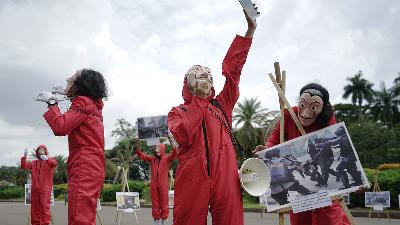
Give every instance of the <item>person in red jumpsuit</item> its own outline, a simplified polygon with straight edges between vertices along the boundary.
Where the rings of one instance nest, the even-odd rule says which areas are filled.
[[[168,115],[168,123],[169,131],[179,146],[177,150],[180,164],[177,169],[174,190],[174,212],[173,225],[207,225],[207,215],[210,211],[212,218],[212,223],[216,225],[242,225],[244,221],[243,217],[242,190],[240,184],[235,149],[231,138],[232,112],[235,104],[239,97],[239,84],[241,72],[246,60],[252,42],[252,38],[257,24],[245,13],[249,29],[244,37],[237,35],[233,41],[222,63],[222,73],[226,79],[222,91],[215,97],[211,73],[209,68],[199,65],[192,66],[185,75],[182,94],[185,103],[171,109]]]
[[[142,152],[139,145],[136,151],[137,156],[144,161],[150,163],[151,173],[151,181],[150,186],[152,205],[152,215],[156,225],[159,224],[166,224],[169,213],[168,198],[168,172],[171,165],[177,154],[175,148],[173,148],[172,154],[166,155],[165,150],[165,144],[161,144],[154,147],[155,156],[151,156],[146,154]]]
[[[315,83],[311,83],[304,86],[300,91],[299,103],[297,107],[292,107],[302,125],[307,133],[315,131],[336,123],[336,120],[333,111],[333,109],[329,101],[329,92],[321,85]],[[290,215],[291,225],[351,225],[345,213],[341,207],[338,201],[334,201],[331,206],[294,214],[291,210]],[[301,134],[294,122],[287,109],[284,110],[284,136],[286,141],[299,137]],[[280,123],[278,122],[275,129],[267,140],[264,146],[257,146],[254,153],[261,150],[280,144]]]
[[[53,183],[53,179],[54,169],[57,165],[57,161],[55,159],[48,157],[48,148],[44,145],[39,145],[36,149],[36,156],[38,159],[31,162],[27,162],[27,155],[29,151],[25,150],[24,155],[21,159],[21,168],[25,170],[32,170],[31,201],[31,225],[46,225],[50,224],[50,206],[51,194]]]
[[[68,176],[68,225],[96,225],[96,206],[103,184],[105,176],[104,133],[103,118],[102,113],[103,103],[102,99],[107,97],[107,90],[103,76],[99,72],[89,69],[83,69],[78,71],[71,77],[67,81],[67,86],[64,93],[70,98],[72,103],[68,111],[62,114],[57,104],[51,104],[51,98],[43,101],[50,103],[48,110],[43,116],[56,136],[64,136],[68,135],[69,155],[67,164]],[[42,94],[38,99],[45,99]]]

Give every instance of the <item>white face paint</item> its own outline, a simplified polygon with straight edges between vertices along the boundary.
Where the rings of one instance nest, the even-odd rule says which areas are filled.
[[[65,89],[65,95],[68,97],[72,97],[72,95],[71,90],[74,85],[75,82],[78,76],[80,75],[81,71],[82,70],[77,70],[76,73],[66,80],[67,81],[67,85]]]
[[[308,126],[313,124],[316,120],[318,116],[322,111],[323,105],[323,101],[321,97],[317,96],[312,96],[308,93],[303,93],[300,97],[298,116],[300,123],[304,126]]]
[[[158,145],[156,145],[154,149],[156,155],[158,156],[162,155],[161,154],[160,146]]]
[[[211,95],[211,91],[213,86],[213,80],[210,69],[207,67],[199,65],[193,65],[187,72],[185,76],[186,81],[188,86],[192,93],[194,95],[205,98]]]
[[[41,148],[38,150],[39,155],[45,155],[46,151],[45,149]]]

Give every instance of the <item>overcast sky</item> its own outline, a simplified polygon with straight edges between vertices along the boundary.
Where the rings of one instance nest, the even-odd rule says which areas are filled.
[[[137,117],[167,114],[171,107],[182,103],[181,90],[184,73],[194,64],[208,65],[213,73],[217,93],[222,89],[224,79],[221,75],[221,62],[234,36],[245,33],[247,25],[238,0],[145,0],[70,0],[66,1],[24,0],[0,0],[0,137],[0,165],[16,165],[25,148],[32,148],[42,143],[48,145],[51,155],[68,154],[67,137],[54,137],[42,116],[46,108],[44,104],[32,100],[40,90],[49,90],[56,83],[65,84],[65,79],[81,68],[90,67],[100,71],[106,77],[111,93],[109,99],[105,104],[104,117],[106,148],[112,147],[115,142],[110,133],[117,118],[125,118],[134,125]],[[242,98],[258,97],[266,109],[278,109],[277,94],[267,76],[273,69],[273,63],[278,60],[287,73],[287,98],[295,105],[299,89],[308,82],[318,82],[328,88],[333,103],[341,102],[346,78],[362,70],[365,78],[378,85],[383,81],[389,86],[400,70],[400,0],[389,0],[257,0],[261,15],[247,62],[243,70],[240,86]],[[60,104],[63,109],[67,108],[67,104]]]

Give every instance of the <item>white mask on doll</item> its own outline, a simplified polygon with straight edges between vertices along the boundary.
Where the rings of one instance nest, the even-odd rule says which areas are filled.
[[[211,91],[213,86],[213,80],[210,69],[207,67],[200,65],[194,65],[189,69],[185,75],[185,78],[189,89],[193,95],[205,98],[211,95]]]

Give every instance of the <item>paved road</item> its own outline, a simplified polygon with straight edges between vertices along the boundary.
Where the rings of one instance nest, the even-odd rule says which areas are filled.
[[[22,203],[8,202],[2,202],[0,205],[0,225],[22,225],[27,224],[27,217],[29,208]],[[263,218],[261,218],[259,213],[245,213],[245,225],[274,225],[278,224],[277,215],[275,214],[264,214]],[[51,207],[51,210],[55,225],[67,225],[67,206],[61,203],[56,203],[56,205]],[[101,211],[98,213],[102,221],[103,225],[112,225],[116,224],[115,220],[116,216],[116,211],[115,207],[107,206],[103,206]],[[390,224],[387,219],[380,219],[382,220],[363,218],[355,218],[357,225],[377,225],[375,224],[383,225],[387,224],[394,225],[400,225],[400,220],[391,220]],[[147,208],[143,208],[139,211],[136,212],[139,219],[140,225],[150,225],[154,224],[151,217],[151,209]],[[136,225],[135,216],[132,214],[124,213],[122,216],[121,225]],[[288,217],[286,216],[285,225],[289,225]],[[208,224],[211,224],[211,219],[209,216],[208,220]]]

